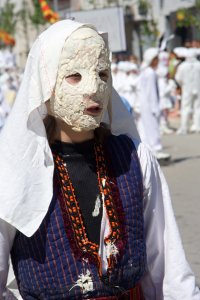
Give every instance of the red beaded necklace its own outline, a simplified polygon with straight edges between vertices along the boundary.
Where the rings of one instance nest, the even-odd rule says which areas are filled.
[[[96,263],[98,267],[99,273],[101,276],[101,260],[98,252],[100,246],[92,242],[88,239],[80,207],[75,195],[74,188],[68,173],[66,165],[61,155],[57,153],[53,153],[56,169],[58,172],[58,178],[60,185],[60,190],[59,199],[63,215],[66,231],[75,254],[79,258],[83,257],[86,258],[91,262]],[[95,143],[94,149],[95,153],[97,169],[98,184],[102,201],[104,203],[109,221],[110,227],[110,234],[104,239],[105,245],[113,245],[117,246],[120,245],[118,250],[120,251],[122,247],[122,238],[124,241],[124,233],[123,227],[120,221],[122,218],[122,210],[119,217],[119,193],[115,178],[109,178],[105,161],[103,149],[102,145]],[[108,258],[108,271],[112,269],[116,261],[116,255],[110,255]]]

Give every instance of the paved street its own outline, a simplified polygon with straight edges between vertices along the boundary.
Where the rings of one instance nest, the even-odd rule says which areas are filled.
[[[168,166],[162,167],[163,170],[169,185],[173,204],[177,220],[187,258],[196,276],[198,285],[200,286],[200,135],[193,135],[179,136],[175,135],[169,135],[162,138],[165,151],[170,153],[172,156],[172,164]]]

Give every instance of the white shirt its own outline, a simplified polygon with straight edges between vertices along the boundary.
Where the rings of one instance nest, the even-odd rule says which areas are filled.
[[[182,89],[182,94],[187,97],[191,98],[193,96],[199,96],[200,94],[199,78],[200,76],[200,62],[195,58],[188,58],[178,66],[177,71],[175,77],[176,80],[181,87]]]
[[[146,300],[200,300],[200,291],[195,285],[195,278],[186,260],[176,223],[171,203],[168,187],[162,172],[155,158],[146,146],[138,141],[134,140],[137,150],[143,176],[144,194],[144,218],[145,234],[147,250],[147,272],[141,281],[143,292]],[[7,278],[9,265],[8,266],[9,255],[13,242],[16,233],[16,229],[4,221],[0,220],[0,300],[5,289]],[[20,296],[9,296],[9,299],[21,299]],[[7,284],[11,284],[9,280]]]

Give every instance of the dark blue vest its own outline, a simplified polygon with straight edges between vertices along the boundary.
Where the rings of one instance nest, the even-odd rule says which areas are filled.
[[[67,234],[64,226],[63,217],[56,189],[48,211],[41,225],[32,237],[29,238],[19,232],[17,233],[11,253],[13,266],[19,289],[23,299],[43,299],[50,300],[69,299],[73,300],[104,296],[104,297],[117,294],[124,290],[132,288],[138,283],[145,271],[146,261],[146,253],[144,236],[143,207],[143,183],[140,165],[135,147],[133,143],[128,137],[122,135],[120,136],[110,136],[105,145],[105,151],[109,160],[107,163],[115,176],[120,195],[120,200],[124,211],[125,217],[124,227],[126,234],[126,242],[123,255],[119,257],[109,275],[106,275],[100,278],[96,264],[88,263],[88,259],[78,259],[73,251],[70,241],[74,237]],[[85,293],[76,281],[81,278],[81,274],[85,275],[88,271],[90,274],[93,286],[93,290]]]

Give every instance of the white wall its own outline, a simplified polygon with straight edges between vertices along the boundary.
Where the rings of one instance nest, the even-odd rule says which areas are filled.
[[[187,8],[193,6],[195,4],[195,0],[165,0],[164,3],[164,14],[167,15],[170,13],[175,11],[180,8]]]
[[[150,0],[148,1],[152,4],[153,12],[153,16],[156,21],[157,21],[160,34],[164,33],[166,31],[166,27],[165,20],[166,16],[170,15],[170,13],[174,12],[181,8],[188,8],[194,5],[195,4],[195,0],[163,0],[163,8],[160,7],[160,0]]]

